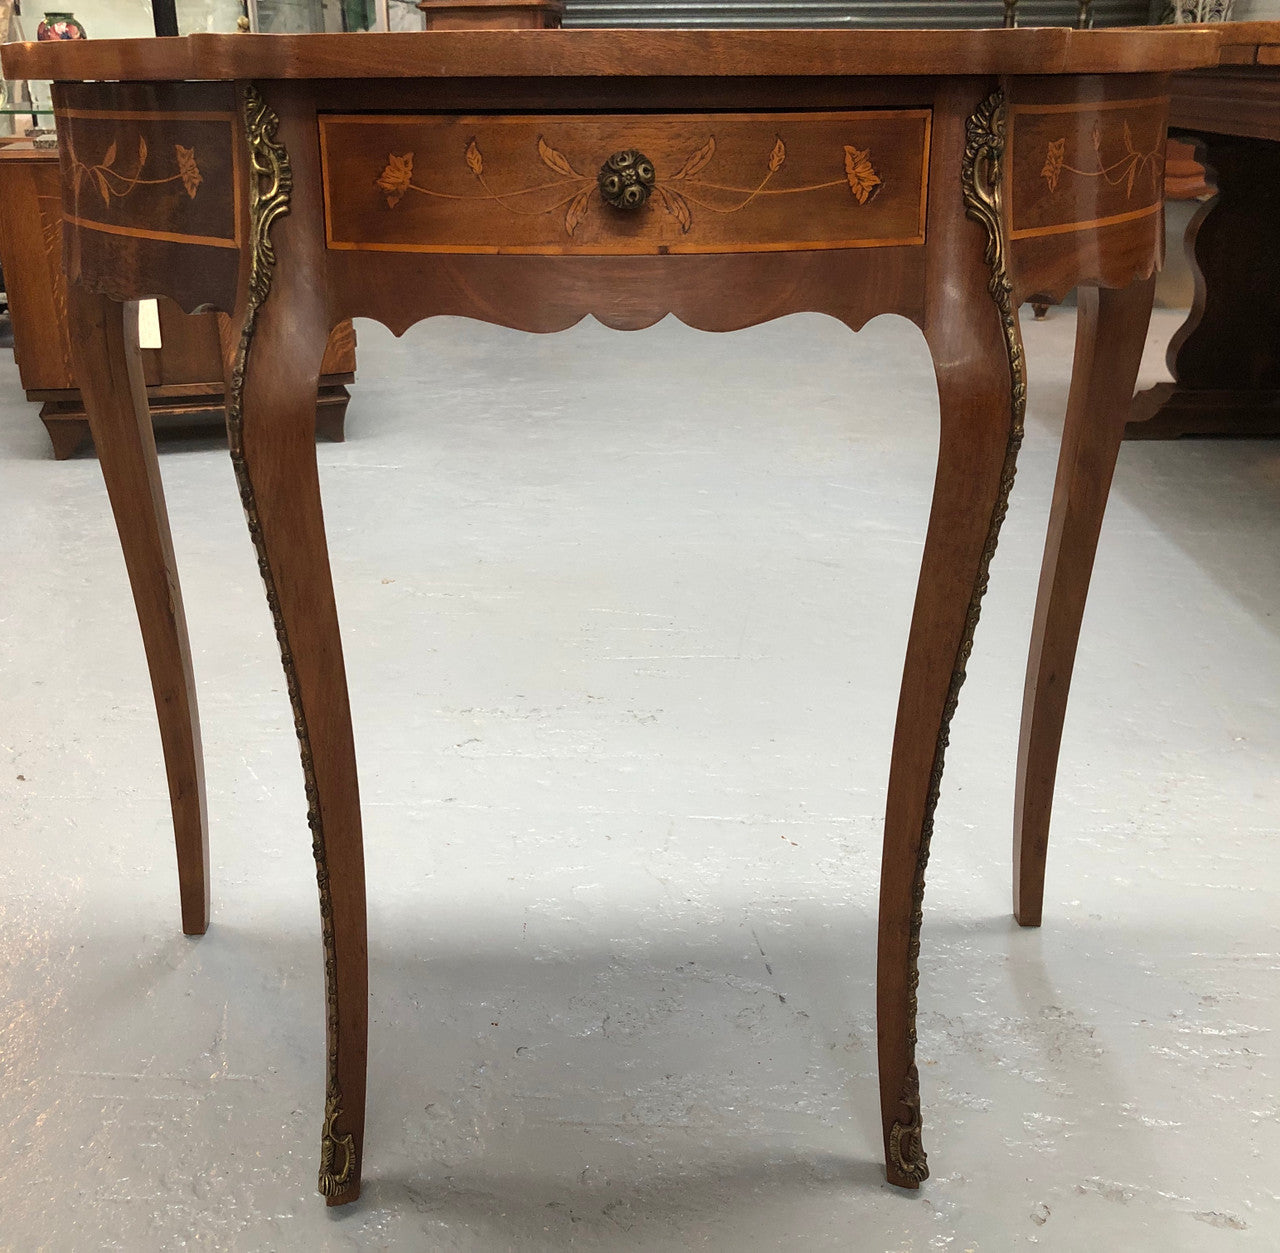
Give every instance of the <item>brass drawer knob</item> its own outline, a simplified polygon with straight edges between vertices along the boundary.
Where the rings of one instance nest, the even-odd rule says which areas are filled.
[[[638,209],[646,202],[656,181],[656,177],[653,163],[636,149],[619,151],[610,156],[601,169],[598,176],[598,185],[603,199],[614,208],[626,210]]]

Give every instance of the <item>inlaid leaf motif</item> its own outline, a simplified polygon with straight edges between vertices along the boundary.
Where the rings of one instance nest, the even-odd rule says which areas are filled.
[[[771,153],[769,164],[769,173],[776,173],[785,161],[786,155],[785,145],[779,136]]]
[[[194,155],[194,150],[180,145],[175,145],[180,177],[189,197],[194,198],[203,178],[198,168]]]
[[[1040,175],[1045,178],[1051,192],[1055,192],[1065,159],[1065,137],[1051,142],[1048,146],[1045,164]]]
[[[1164,149],[1163,131],[1159,136],[1152,150],[1144,154],[1135,145],[1131,125],[1127,119],[1122,119],[1121,128],[1124,150],[1119,159],[1109,161],[1102,156],[1102,132],[1099,124],[1095,121],[1093,135],[1097,168],[1088,169],[1066,164],[1066,138],[1061,138],[1048,144],[1045,163],[1041,171],[1051,192],[1056,191],[1061,175],[1066,172],[1088,179],[1103,179],[1111,188],[1123,187],[1126,198],[1131,198],[1138,174],[1146,170],[1151,171],[1153,192],[1158,192],[1163,169]]]
[[[538,139],[538,151],[541,158],[548,167],[560,174],[573,177],[577,177],[576,173],[564,155],[549,145],[541,135]]]
[[[713,135],[705,144],[689,157],[677,173],[672,176],[672,181],[685,179],[698,173],[709,163],[715,153],[715,140]]]
[[[866,204],[875,193],[875,189],[883,184],[873,167],[869,155],[869,150],[859,150],[847,144],[844,148],[845,156],[845,171],[852,193],[859,204]]]
[[[483,174],[483,158],[473,137],[466,148],[465,156],[468,167],[478,177]]]
[[[402,155],[389,154],[388,163],[375,183],[386,195],[388,207],[394,208],[408,189],[412,181],[414,153]]]
[[[565,223],[565,228],[568,235],[572,236],[576,228],[586,215],[594,187],[589,186],[577,195],[570,204],[566,214]]]
[[[178,172],[159,177],[142,178],[148,159],[148,147],[145,137],[139,135],[137,141],[137,167],[131,175],[115,169],[120,153],[118,140],[113,139],[106,149],[100,162],[94,165],[88,165],[78,159],[71,149],[67,153],[71,164],[74,190],[78,193],[86,183],[95,187],[106,205],[110,205],[112,198],[121,199],[128,197],[140,186],[155,186],[181,182],[189,197],[194,198],[203,180],[193,149],[174,144]]]
[[[683,196],[658,183],[654,188],[666,212],[676,218],[679,223],[683,233],[687,233],[691,226],[691,213],[687,202]]]

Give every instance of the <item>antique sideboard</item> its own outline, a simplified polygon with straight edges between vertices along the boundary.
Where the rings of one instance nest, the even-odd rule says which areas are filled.
[[[1169,344],[1168,363],[1174,381],[1155,385],[1136,396],[1128,438],[1164,438],[1185,435],[1280,435],[1280,154],[1280,21],[1232,23],[1223,29],[1220,62],[1216,67],[1179,74],[1172,81],[1171,130],[1196,142],[1198,154],[1216,183],[1217,194],[1204,204],[1186,228],[1185,248],[1197,282],[1192,312]]]
[[[1128,412],[1162,247],[1163,167],[1170,73],[1214,62],[1219,37],[1203,31],[500,31],[365,35],[231,36],[5,47],[6,75],[55,80],[73,351],[130,573],[154,685],[174,809],[184,930],[200,934],[208,922],[207,832],[195,692],[180,595],[129,304],[152,295],[231,314],[237,347],[227,364],[230,453],[275,624],[300,744],[322,916],[327,1042],[319,1189],[333,1205],[358,1196],[363,1158],[367,1008],[365,889],[354,745],[314,455],[315,388],[329,331],[341,318],[372,317],[398,332],[430,314],[462,315],[536,332],[568,327],[589,313],[618,330],[644,327],[671,313],[697,329],[727,331],[798,311],[824,311],[856,330],[879,313],[899,313],[920,327],[935,365],[941,416],[938,468],[906,655],[888,785],[880,897],[877,992],[881,1112],[887,1179],[909,1189],[927,1178],[915,1044],[924,882],[948,739],[1021,443],[1027,379],[1016,310],[1027,294],[1082,290],[1076,362],[1036,623],[1030,699],[1049,729],[1059,716],[1093,547],[1087,541],[1110,447]],[[1046,817],[1057,742],[1040,732],[1025,739],[1019,795]],[[1029,847],[1019,861],[1020,920],[1037,923],[1044,848]]]

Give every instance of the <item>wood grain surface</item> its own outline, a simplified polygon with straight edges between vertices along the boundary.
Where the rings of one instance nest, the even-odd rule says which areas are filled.
[[[1225,67],[1214,71],[1178,75],[1173,79],[1170,118],[1170,128],[1200,134],[1221,134],[1280,142],[1280,74],[1273,70],[1245,69]]]
[[[1064,28],[992,29],[957,31],[883,30],[614,30],[462,31],[286,35],[200,34],[161,40],[101,40],[10,44],[1,53],[5,77],[63,80],[114,79],[127,81],[425,78],[564,78],[774,76],[994,75],[1159,72],[1217,64],[1221,36],[1216,29],[1156,28],[1080,31]]]
[[[193,668],[181,592],[148,407],[138,342],[136,305],[116,303],[76,285],[67,290],[73,365],[83,393],[129,576],[151,678],[173,814],[183,932],[190,935],[204,934],[208,926],[210,902],[208,824],[202,749]]]

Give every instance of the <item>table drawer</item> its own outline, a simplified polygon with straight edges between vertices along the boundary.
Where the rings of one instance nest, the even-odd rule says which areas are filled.
[[[328,247],[335,249],[417,252],[608,255],[796,250],[923,244],[931,112],[927,110],[875,110],[854,112],[682,115],[550,116],[324,115],[320,121]],[[611,158],[613,179],[600,177]]]

